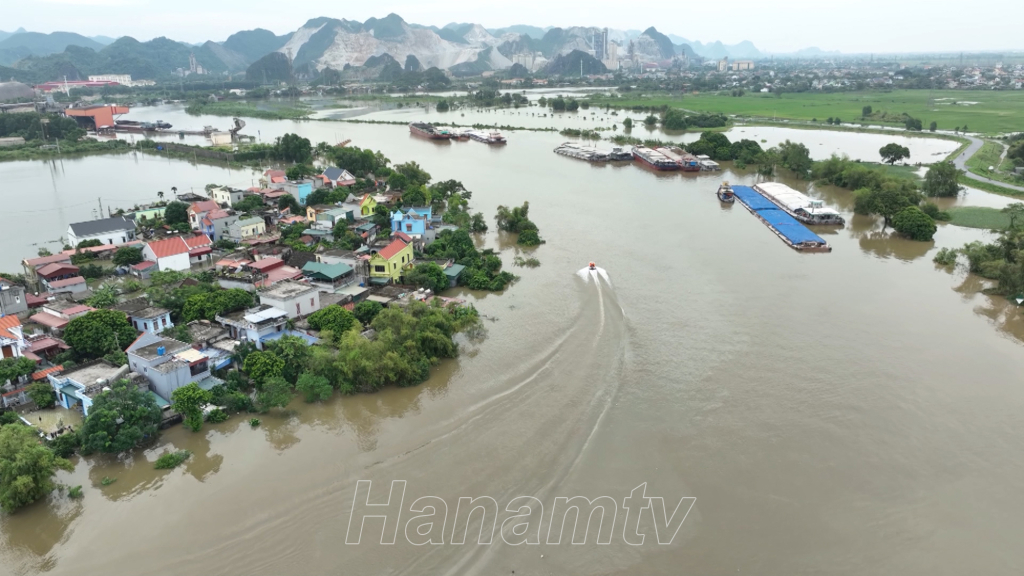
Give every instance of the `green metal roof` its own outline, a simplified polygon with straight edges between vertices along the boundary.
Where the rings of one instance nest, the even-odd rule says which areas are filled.
[[[331,264],[326,264],[312,261],[306,263],[302,269],[305,274],[315,278],[333,281],[344,276],[352,272],[353,268],[343,263]]]
[[[78,389],[74,386],[69,384],[61,387],[61,391],[68,396],[77,397]]]
[[[223,383],[223,380],[212,376],[209,376],[196,383],[202,389],[208,391],[215,386]]]
[[[170,406],[170,402],[160,396],[154,392],[150,390],[149,393],[155,400],[158,407],[163,408]]]
[[[444,270],[445,275],[450,278],[456,278],[465,270],[466,266],[457,264],[453,264],[453,265]]]

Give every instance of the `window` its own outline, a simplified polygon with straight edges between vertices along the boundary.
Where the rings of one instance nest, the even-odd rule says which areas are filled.
[[[299,315],[301,314],[300,303],[296,303],[296,314]]]
[[[374,267],[374,271],[380,273],[385,273],[386,271],[386,266],[376,265]]]
[[[314,302],[314,298],[311,297],[310,300],[310,306],[311,310],[315,305]]]
[[[408,232],[412,232],[413,227],[411,223],[407,223],[409,224],[406,224],[406,231]]]
[[[164,327],[166,327],[168,323],[167,321],[167,317],[166,316],[161,319],[163,328]]]

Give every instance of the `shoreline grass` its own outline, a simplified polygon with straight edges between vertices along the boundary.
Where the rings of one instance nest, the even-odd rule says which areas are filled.
[[[959,181],[961,185],[996,194],[1009,197],[1020,197],[1024,196],[1024,191],[1017,190],[974,179],[965,174],[960,177]]]
[[[1009,228],[1010,220],[1009,216],[996,208],[966,206],[964,207],[952,207],[947,210],[951,217],[950,223],[957,226],[982,229],[995,230],[1004,230]]]

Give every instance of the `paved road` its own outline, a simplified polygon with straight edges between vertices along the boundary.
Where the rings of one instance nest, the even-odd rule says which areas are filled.
[[[954,159],[954,163],[956,167],[967,172],[966,161],[978,151],[984,144],[984,140],[971,136],[963,136],[970,140],[970,144],[965,151]],[[1022,192],[1024,192],[1024,187],[993,180],[973,173],[967,173],[970,178],[981,181]]]

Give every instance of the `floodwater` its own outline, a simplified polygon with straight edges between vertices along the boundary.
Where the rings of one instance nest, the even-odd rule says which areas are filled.
[[[463,344],[461,358],[439,365],[424,385],[306,405],[298,401],[253,429],[242,416],[193,434],[179,426],[166,432],[157,446],[122,459],[84,458],[60,481],[86,487],[82,501],[56,496],[13,515],[0,516],[0,573],[23,574],[465,574],[1019,574],[1024,558],[1018,538],[1024,531],[1024,462],[1020,459],[1024,325],[1016,308],[978,292],[985,284],[969,275],[941,270],[930,261],[936,249],[990,237],[987,232],[942,225],[933,244],[894,239],[871,219],[851,216],[852,200],[846,191],[789,181],[843,211],[850,223],[841,230],[818,230],[835,248],[831,254],[799,254],[789,249],[741,206],[721,206],[713,193],[720,180],[753,183],[752,172],[659,175],[632,165],[595,166],[552,154],[558,134],[518,132],[500,149],[473,142],[438,143],[412,138],[401,126],[253,121],[264,139],[297,130],[314,140],[334,140],[335,129],[358,145],[380,150],[395,162],[415,160],[437,179],[457,178],[473,191],[472,208],[493,216],[497,206],[527,202],[547,244],[523,252],[543,262],[537,269],[512,269],[523,278],[501,295],[458,291],[486,315],[487,338]],[[586,544],[570,545],[571,534],[548,529],[557,497],[610,497],[620,504],[609,544],[596,545],[596,520]],[[358,481],[371,480],[370,502],[385,504],[392,481],[406,481],[401,522],[386,524],[397,543],[381,546],[382,522],[368,518],[357,544],[345,545]],[[459,497],[492,497],[501,509],[491,545],[476,544],[480,517],[471,522],[466,545],[452,544]],[[80,173],[148,196],[179,181],[164,175],[119,184],[116,169],[90,172],[88,158]],[[645,482],[645,496],[665,499],[639,516],[644,543],[635,547],[636,507],[628,525],[623,500]],[[193,450],[193,458],[176,471],[153,471],[151,462],[171,448]],[[491,231],[484,244],[501,249],[507,266],[517,251],[510,239]],[[524,500],[533,496],[543,506],[503,525]],[[447,504],[430,530],[412,517]],[[50,164],[37,163],[21,168],[49,175]],[[542,544],[510,545],[538,533]],[[417,546],[410,543],[432,536],[444,544]],[[177,161],[183,178],[197,167]],[[581,272],[592,259],[601,270]],[[213,171],[212,182],[233,177]]]

